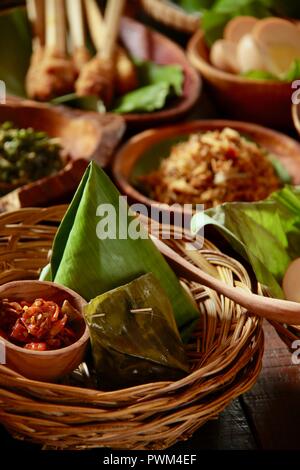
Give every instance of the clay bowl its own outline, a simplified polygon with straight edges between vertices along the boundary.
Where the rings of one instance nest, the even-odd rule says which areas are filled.
[[[122,137],[125,130],[125,123],[121,116],[109,113],[105,114],[101,114],[94,112],[77,110],[63,106],[52,106],[45,103],[40,103],[30,100],[26,100],[13,96],[8,96],[6,104],[0,104],[0,122],[8,121],[12,121],[15,126],[27,128],[31,127],[37,130],[44,131],[51,137],[55,137],[59,138],[62,146],[71,159],[85,159],[89,161],[93,159],[102,167],[107,166],[111,156],[117,145]]]
[[[129,201],[135,203],[142,203],[148,207],[152,206],[176,213],[181,209],[171,210],[171,206],[159,204],[157,201],[151,199],[143,192],[141,187],[138,183],[139,176],[144,175],[158,168],[160,161],[164,158],[168,156],[171,148],[176,142],[184,140],[190,133],[200,132],[227,127],[233,128],[243,134],[247,135],[275,155],[288,172],[294,185],[300,184],[300,144],[291,138],[281,133],[254,124],[242,122],[225,120],[204,120],[202,121],[195,121],[163,128],[149,130],[138,134],[129,140],[119,151],[114,159],[112,169],[114,178],[122,193],[128,196]]]
[[[212,95],[220,109],[230,118],[253,122],[267,126],[282,129],[288,129],[292,127],[291,108],[291,99],[293,90],[290,83],[283,83],[274,81],[254,80],[224,72],[212,66],[209,60],[209,51],[204,40],[204,35],[202,31],[197,31],[188,43],[187,54],[190,61],[203,77],[207,83]]]
[[[120,31],[120,38],[131,56],[143,60],[149,60],[161,65],[173,64],[177,64],[181,66],[185,75],[183,87],[183,95],[175,100],[168,106],[161,110],[149,113],[131,113],[122,115],[127,124],[135,127],[144,128],[150,125],[156,125],[162,122],[178,120],[190,110],[196,102],[201,92],[201,80],[197,73],[188,61],[184,51],[175,43],[161,34],[128,17],[124,17],[121,22]]]
[[[78,335],[78,340],[70,346],[56,350],[46,351],[33,351],[22,348],[0,337],[0,341],[5,344],[7,366],[18,372],[22,375],[33,380],[46,381],[54,381],[58,378],[71,372],[83,361],[85,353],[89,340],[89,335],[88,328],[82,316],[80,316],[76,326],[76,332]],[[13,281],[0,286],[0,299],[21,300],[33,301],[37,298],[42,298],[45,300],[52,300],[56,302],[61,306],[64,300],[68,300],[72,306],[82,314],[83,307],[86,303],[85,300],[73,291],[65,287],[51,282],[35,281],[27,280],[29,281]]]
[[[10,193],[0,199],[0,210],[14,210],[22,207],[50,205],[70,201],[77,187],[90,160],[95,160],[100,166],[105,167],[110,161],[112,154],[122,137],[125,130],[125,123],[122,117],[114,114],[102,114],[77,110],[61,106],[57,107],[9,96],[5,104],[0,105],[0,123],[7,121],[12,121],[16,127],[25,128],[31,127],[37,130],[44,131],[51,137],[58,137],[67,156],[68,161],[65,167],[55,174],[33,182],[19,188],[11,184],[0,183],[0,189],[2,193]]]

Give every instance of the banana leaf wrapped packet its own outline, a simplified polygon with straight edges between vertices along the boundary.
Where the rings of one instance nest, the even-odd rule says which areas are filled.
[[[70,288],[79,293],[85,300],[89,301],[99,295],[130,282],[144,274],[152,272],[156,277],[171,303],[176,323],[183,341],[187,342],[199,318],[199,312],[190,297],[181,285],[177,277],[149,237],[147,232],[132,213],[128,212],[128,206],[124,200],[120,201],[121,197],[119,192],[106,174],[95,162],[91,162],[88,167],[73,199],[58,229],[52,248],[51,265],[45,268],[42,273],[40,279],[52,281]],[[129,234],[133,224],[139,236],[134,238]],[[112,213],[113,218],[107,217]]]
[[[158,281],[152,273],[148,273],[131,282],[101,295],[92,300],[85,308],[84,314],[90,330],[92,352],[98,385],[102,389],[109,389],[124,388],[150,382],[176,380],[182,378],[188,373],[189,369],[187,360],[174,318],[171,303]]]

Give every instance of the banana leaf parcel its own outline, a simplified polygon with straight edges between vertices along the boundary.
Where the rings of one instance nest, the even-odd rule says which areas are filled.
[[[120,204],[120,194],[106,174],[92,161],[85,173],[76,193],[60,226],[54,241],[51,262],[51,269],[46,278],[71,288],[77,292],[88,301],[102,294],[132,281],[141,275],[152,272],[160,283],[171,302],[176,322],[182,339],[187,340],[199,317],[199,313],[188,295],[180,284],[176,276],[148,236],[146,231],[132,214],[128,213],[127,204]],[[139,231],[140,235],[136,240],[130,235],[131,224],[135,224],[135,233]],[[110,223],[103,213],[106,209],[114,215]]]
[[[85,308],[85,316],[89,326],[94,364],[99,387],[112,389],[133,386],[153,381],[174,380],[181,378],[188,373],[188,364],[174,319],[171,304],[161,286],[152,273],[148,273],[127,284],[99,296],[92,300]]]

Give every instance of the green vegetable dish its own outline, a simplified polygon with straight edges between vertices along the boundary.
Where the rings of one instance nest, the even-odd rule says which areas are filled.
[[[63,166],[62,148],[56,138],[51,138],[44,132],[36,131],[31,128],[17,128],[10,122],[4,122],[0,128],[0,190],[2,194],[10,190],[47,176],[51,175],[60,170]]]

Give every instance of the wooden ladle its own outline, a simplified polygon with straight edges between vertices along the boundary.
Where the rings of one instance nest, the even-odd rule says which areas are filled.
[[[227,284],[196,267],[191,263],[177,253],[165,243],[152,235],[150,235],[151,239],[159,250],[168,261],[171,266],[176,269],[176,272],[187,279],[204,285],[210,288],[232,300],[252,313],[264,318],[292,325],[300,325],[300,303],[293,302],[279,299],[268,298],[245,291],[241,288],[228,286]]]

